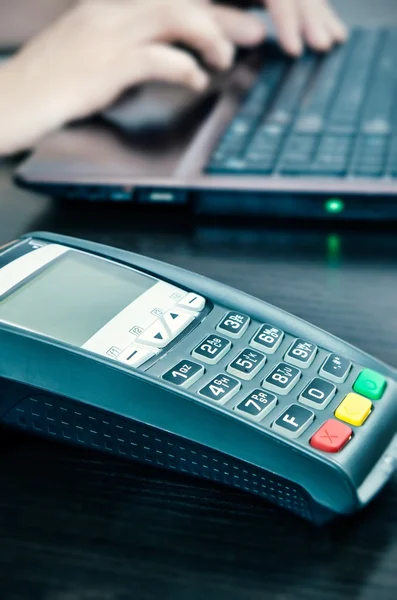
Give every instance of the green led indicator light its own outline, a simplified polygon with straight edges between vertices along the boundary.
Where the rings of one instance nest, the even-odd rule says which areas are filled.
[[[325,209],[327,213],[332,214],[338,214],[344,211],[344,203],[341,199],[337,198],[330,198],[332,199],[328,199],[325,203]]]

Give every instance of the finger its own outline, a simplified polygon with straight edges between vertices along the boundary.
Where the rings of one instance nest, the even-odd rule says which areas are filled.
[[[156,12],[157,18],[152,21],[152,39],[162,42],[181,42],[196,50],[201,54],[208,64],[218,69],[226,69],[230,67],[233,61],[234,53],[234,48],[216,21],[215,16],[211,8],[202,2],[181,0],[172,0],[170,1],[159,2]]]
[[[298,9],[296,0],[267,0],[266,3],[275,25],[279,37],[280,43],[287,53],[297,56],[301,54],[303,50],[302,41],[300,31],[300,22]]]
[[[181,50],[162,44],[151,44],[141,47],[134,52],[133,59],[128,61],[129,66],[125,72],[122,83],[124,87],[154,80],[163,81],[185,85],[196,90],[202,90],[209,84],[209,77],[201,68],[195,59],[187,53]]]
[[[214,6],[213,8],[216,20],[230,41],[234,44],[238,46],[248,47],[257,45],[263,42],[266,36],[266,30],[264,22],[261,19],[250,14],[248,12],[229,7]]]
[[[322,0],[300,0],[299,8],[301,27],[305,40],[310,47],[318,51],[326,51],[330,49],[334,41],[332,34],[326,24],[324,5]]]
[[[333,9],[327,2],[324,6],[324,21],[334,40],[338,43],[342,43],[346,41],[348,36],[348,31],[346,26]]]

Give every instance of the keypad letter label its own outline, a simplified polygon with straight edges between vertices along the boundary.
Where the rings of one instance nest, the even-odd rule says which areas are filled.
[[[285,356],[285,360],[293,364],[302,368],[308,368],[313,362],[317,353],[317,346],[313,344],[302,339],[297,339],[292,345],[287,352]]]
[[[226,371],[243,379],[252,379],[265,363],[266,359],[265,355],[250,348],[245,348],[228,366]]]
[[[284,332],[279,329],[268,324],[263,324],[257,332],[252,339],[250,343],[251,346],[268,354],[273,354],[277,349],[280,345],[282,341],[284,336]]]
[[[303,407],[296,404],[293,404],[286,409],[281,414],[272,424],[272,428],[286,437],[295,438],[299,437],[311,424],[314,420],[314,413],[311,411]]]
[[[217,331],[225,333],[231,337],[236,338],[240,338],[244,333],[248,327],[250,322],[250,318],[243,314],[233,311],[229,311],[226,315],[218,325],[217,327]]]
[[[215,334],[207,336],[192,352],[192,356],[200,360],[209,364],[215,364],[231,349],[231,343],[232,342]]]
[[[301,376],[301,371],[295,367],[284,363],[279,363],[264,380],[262,384],[264,388],[269,389],[283,395],[288,394],[293,387],[297,384]]]
[[[234,395],[241,388],[241,382],[225,374],[220,374],[212,380],[198,392],[202,395],[211,400],[224,403]]]
[[[181,361],[163,375],[163,379],[176,385],[182,387],[188,387],[196,381],[203,375],[204,371],[204,367],[201,365],[193,362],[189,360]]]
[[[277,404],[277,398],[273,393],[258,389],[253,390],[246,398],[235,407],[236,411],[244,413],[244,415],[252,419],[259,420],[263,419]]]

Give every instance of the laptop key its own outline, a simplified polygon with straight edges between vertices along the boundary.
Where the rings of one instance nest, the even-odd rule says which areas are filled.
[[[335,50],[322,59],[317,75],[312,85],[308,90],[303,99],[302,104],[297,116],[294,127],[295,132],[300,133],[318,133],[323,130],[327,111],[331,99],[334,94],[339,81],[341,71],[344,65],[350,49],[358,33],[354,32],[348,42],[342,46],[337,47]]]
[[[279,165],[279,171],[286,174],[296,174],[303,170],[308,169],[312,161],[312,157],[318,140],[318,137],[314,135],[302,135],[292,134],[284,147]]]
[[[301,60],[294,63],[289,72],[275,100],[271,111],[266,118],[266,123],[275,123],[281,126],[287,126],[292,120],[316,63],[316,58],[314,54],[306,54]]]
[[[363,104],[366,97],[367,87],[372,65],[380,40],[381,31],[373,30],[369,30],[361,32],[355,41],[336,99],[328,119],[328,131],[343,131],[347,133],[354,131],[359,117],[359,112]]]

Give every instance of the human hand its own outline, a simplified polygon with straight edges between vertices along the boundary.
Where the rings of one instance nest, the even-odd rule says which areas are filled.
[[[29,147],[45,134],[71,120],[81,118],[100,110],[114,101],[125,89],[148,80],[161,80],[183,84],[199,90],[207,86],[208,76],[196,60],[186,52],[169,44],[179,42],[197,51],[210,68],[222,70],[229,68],[233,62],[234,48],[232,41],[248,45],[264,38],[263,26],[246,13],[228,8],[215,7],[204,0],[112,0],[91,0],[81,2],[30,42],[19,53],[0,68],[0,154],[12,152]],[[237,31],[237,20],[241,31]]]
[[[313,49],[319,51],[327,51],[336,43],[344,42],[348,34],[346,28],[327,0],[264,0],[265,5],[268,9],[275,24],[281,45],[288,54],[297,56],[302,53],[304,42]]]

